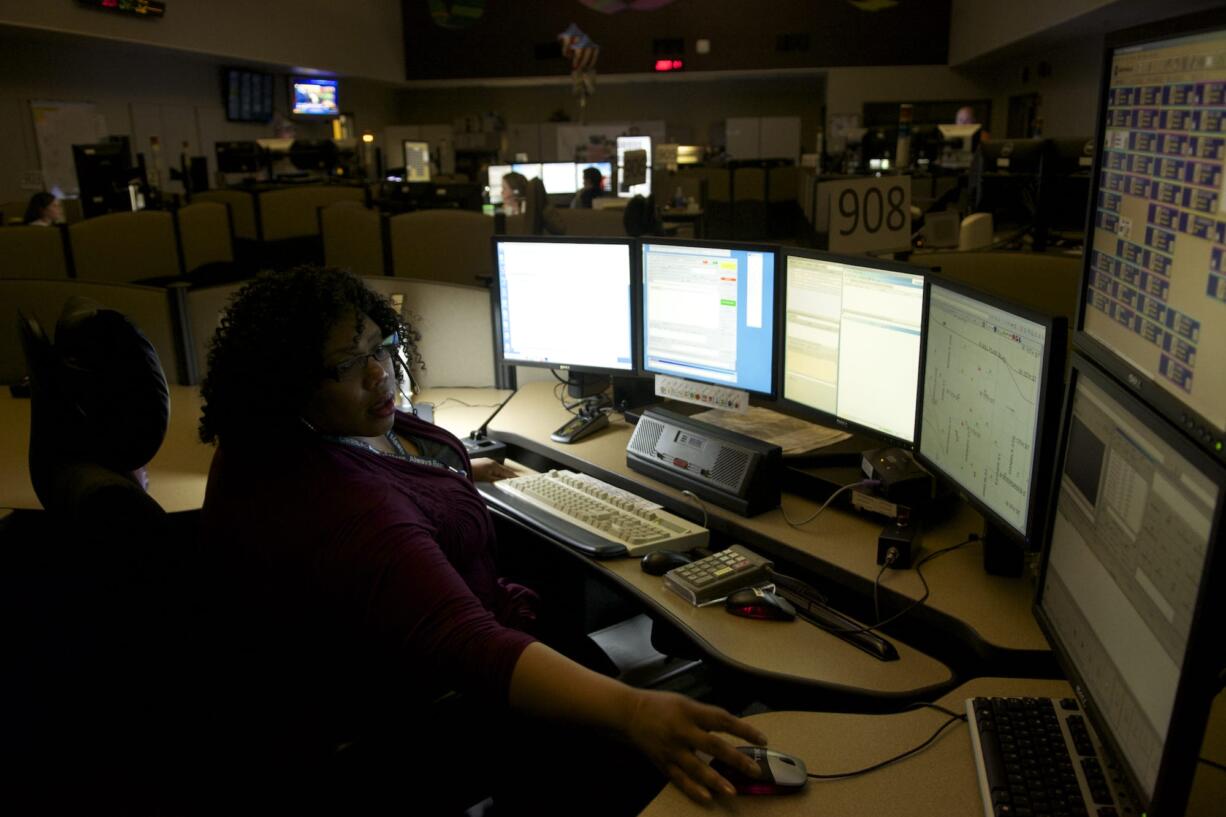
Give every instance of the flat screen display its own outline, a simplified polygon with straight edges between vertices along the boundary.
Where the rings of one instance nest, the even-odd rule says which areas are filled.
[[[786,292],[784,307],[784,355],[782,397],[788,400],[909,444],[914,440],[924,286],[924,272],[889,268],[871,260],[856,260],[835,256],[785,254]]]
[[[775,250],[767,248],[725,247],[702,243],[642,243],[644,370],[770,395],[774,395],[775,303]]]
[[[1226,370],[1221,357],[1226,343],[1226,117],[1226,30],[1120,47],[1109,53],[1109,69],[1100,106],[1100,158],[1092,196],[1091,232],[1088,241],[1082,330],[1127,366],[1126,379],[1137,378],[1142,392],[1171,419],[1185,426],[1189,409],[1208,422],[1195,436],[1220,454],[1226,423]]]
[[[301,116],[334,117],[340,113],[338,98],[338,81],[333,79],[296,77],[291,80],[292,114]]]
[[[601,372],[628,372],[634,369],[631,298],[633,247],[632,241],[604,241],[576,239],[540,241],[499,238],[495,248],[498,283],[499,315],[499,346],[505,363],[568,368]]]

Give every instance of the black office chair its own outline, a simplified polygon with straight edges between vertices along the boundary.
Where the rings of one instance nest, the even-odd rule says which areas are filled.
[[[145,490],[144,467],[162,444],[169,418],[169,391],[156,351],[146,337],[120,313],[76,297],[65,305],[52,344],[36,319],[20,316],[19,325],[31,383],[30,476],[44,513],[37,540],[19,543],[38,553],[29,572],[33,580],[45,583],[47,593],[28,614],[34,627],[55,622],[41,635],[55,646],[27,658],[19,671],[35,699],[21,704],[29,708],[25,782],[32,812],[53,812],[87,805],[90,813],[164,811],[181,757],[180,740],[192,731],[183,720],[189,599],[182,576],[188,533],[178,527]]]

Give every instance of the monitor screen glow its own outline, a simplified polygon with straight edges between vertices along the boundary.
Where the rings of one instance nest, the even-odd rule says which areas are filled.
[[[295,77],[292,81],[292,114],[302,116],[334,117],[340,113],[338,101],[338,81],[334,79]]]
[[[508,173],[512,172],[512,167],[509,165],[490,165],[487,170],[488,177],[489,199],[491,204],[498,205],[502,204],[502,177]]]
[[[727,248],[701,244],[642,243],[644,370],[770,395],[774,394],[775,301],[775,252],[767,248]]]
[[[1100,148],[1098,176],[1091,190],[1092,211],[1086,265],[1083,331],[1127,365],[1126,379],[1137,378],[1169,418],[1182,422],[1185,409],[1191,409],[1208,423],[1219,445],[1226,430],[1226,366],[1221,365],[1220,351],[1226,348],[1226,239],[1223,235],[1222,209],[1226,194],[1221,134],[1209,135],[1222,122],[1223,85],[1226,81],[1226,30],[1120,48],[1111,53],[1105,96],[1100,102]]]
[[[541,178],[547,193],[552,194],[572,194],[577,191],[576,180],[575,163],[569,162],[542,163]]]
[[[431,178],[431,172],[429,144],[423,141],[411,141],[407,140],[403,142],[405,169],[404,180],[410,182],[429,182]]]
[[[783,398],[910,444],[914,438],[924,283],[923,272],[874,267],[870,262],[857,263],[851,259],[785,255]]]
[[[504,362],[605,372],[628,372],[634,369],[632,338],[631,288],[633,244],[629,241],[542,241],[499,239],[496,244],[499,305],[499,342]]]
[[[1048,327],[1018,314],[935,282],[930,285],[920,415],[919,454],[964,491],[974,502],[992,512],[1020,537],[1032,536],[1035,465],[1040,450],[1043,413],[1043,376],[1048,357]]]

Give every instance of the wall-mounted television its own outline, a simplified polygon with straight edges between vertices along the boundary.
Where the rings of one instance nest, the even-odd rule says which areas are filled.
[[[270,121],[273,115],[273,74],[237,68],[222,68],[223,99],[227,120],[235,122],[257,122],[262,123]]]
[[[338,101],[338,80],[313,77],[291,77],[292,114],[296,116],[328,118],[337,116],[340,112]]]

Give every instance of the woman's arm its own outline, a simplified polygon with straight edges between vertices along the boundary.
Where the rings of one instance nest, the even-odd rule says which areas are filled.
[[[751,726],[718,707],[705,705],[678,694],[636,689],[585,668],[538,642],[530,644],[520,655],[511,677],[510,706],[527,714],[586,725],[620,737],[635,745],[687,795],[700,802],[710,801],[713,792],[726,795],[736,794],[732,785],[694,754],[702,751],[756,778],[758,765],[711,732],[720,730],[759,745],[766,744],[766,737]]]

